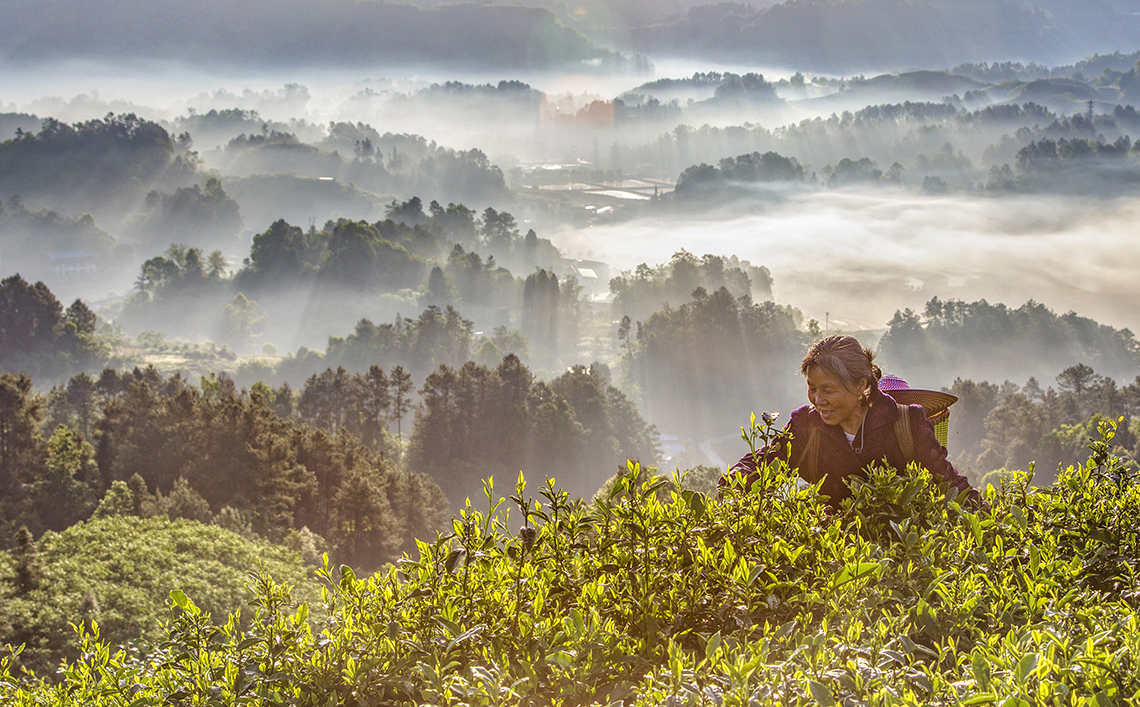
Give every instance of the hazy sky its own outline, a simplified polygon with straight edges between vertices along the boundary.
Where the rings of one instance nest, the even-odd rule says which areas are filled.
[[[1140,331],[1136,267],[1140,258],[1140,199],[1101,201],[1063,197],[930,197],[891,190],[805,193],[769,206],[690,218],[674,216],[561,232],[552,239],[572,256],[600,258],[620,269],[663,262],[682,247],[695,254],[732,254],[772,269],[775,301],[799,307],[808,318],[830,318],[853,328],[883,328],[896,310],[909,306],[918,310],[933,296],[973,301],[982,298],[1016,307],[1033,298],[1060,313],[1071,310],[1110,325]]]

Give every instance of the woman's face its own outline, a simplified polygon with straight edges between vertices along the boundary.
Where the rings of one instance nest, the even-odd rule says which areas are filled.
[[[857,381],[858,388],[854,390],[848,389],[839,378],[822,367],[817,365],[810,368],[806,377],[807,381],[808,399],[819,412],[824,422],[829,425],[840,425],[849,435],[857,432],[862,422],[865,410],[859,399],[860,393],[866,389],[867,379]]]

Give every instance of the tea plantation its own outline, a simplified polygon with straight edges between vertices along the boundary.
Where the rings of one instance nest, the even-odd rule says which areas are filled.
[[[97,625],[80,631],[81,655],[57,675],[35,682],[1,671],[3,705],[593,705],[1066,705],[1126,705],[1140,697],[1137,524],[1140,490],[1132,468],[1110,451],[1114,425],[1105,422],[1087,463],[1065,470],[1052,488],[1032,487],[1029,473],[1018,473],[985,494],[990,508],[975,515],[947,496],[922,469],[874,470],[841,508],[833,509],[779,464],[766,467],[750,491],[734,487],[713,498],[631,467],[601,502],[577,505],[549,485],[535,492],[520,479],[512,497],[501,501],[488,483],[486,507],[466,506],[448,536],[419,544],[419,554],[367,579],[325,563],[322,601],[302,605],[263,572],[251,575],[253,617],[211,617],[175,586],[165,637],[145,647],[112,650],[100,643]]]

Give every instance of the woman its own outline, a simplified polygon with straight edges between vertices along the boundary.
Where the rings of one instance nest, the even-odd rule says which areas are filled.
[[[801,372],[806,378],[809,404],[799,408],[791,414],[784,434],[754,456],[750,452],[729,471],[746,474],[748,484],[756,477],[757,462],[782,458],[788,460],[810,484],[822,479],[821,492],[835,505],[851,494],[845,482],[849,477],[862,475],[867,466],[880,462],[902,470],[912,461],[929,470],[936,480],[949,482],[964,497],[967,505],[977,508],[983,504],[980,496],[948,461],[945,447],[940,443],[921,405],[901,405],[878,387],[881,370],[873,362],[874,355],[851,336],[831,336],[817,342],[810,347],[801,364]]]

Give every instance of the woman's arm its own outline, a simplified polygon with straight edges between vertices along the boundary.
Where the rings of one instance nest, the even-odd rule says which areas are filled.
[[[938,441],[933,425],[926,417],[921,405],[909,405],[908,409],[915,445],[914,449],[915,461],[920,465],[929,470],[938,481],[945,481],[959,490],[959,497],[964,499],[964,505],[973,510],[983,509],[986,505],[979,492],[971,486],[968,479],[957,471],[948,459],[946,448]]]
[[[723,488],[731,484],[738,475],[744,475],[744,487],[748,490],[759,476],[758,471],[760,465],[774,461],[778,459],[790,460],[793,435],[792,430],[794,417],[788,421],[781,433],[780,433],[767,445],[753,452],[747,453],[735,464],[730,467],[727,473],[718,480],[718,487]]]

